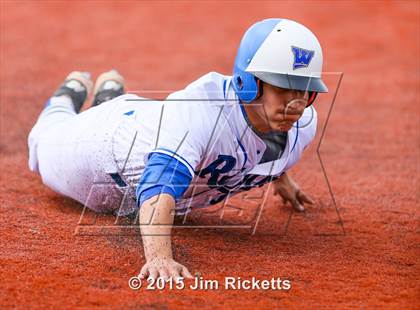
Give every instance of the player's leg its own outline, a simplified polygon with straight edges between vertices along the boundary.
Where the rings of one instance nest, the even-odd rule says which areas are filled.
[[[61,95],[51,97],[51,102],[41,116],[30,137],[30,168],[40,173],[43,183],[58,193],[73,198],[93,210],[103,212],[112,211],[119,206],[114,200],[122,201],[121,195],[124,195],[114,182],[111,174],[119,170],[115,159],[113,134],[119,123],[126,120],[127,105],[131,106],[135,103],[126,102],[122,95],[122,100],[115,99],[104,103],[94,108],[88,109],[82,113],[76,114],[76,109],[72,107],[73,99],[69,96]],[[98,87],[95,96],[100,94],[109,87],[100,87],[109,79],[101,79],[103,83],[97,83]],[[54,107],[56,111],[54,117],[46,113]],[[114,101],[121,103],[114,105]]]
[[[28,137],[29,155],[29,166],[32,171],[38,171],[37,149],[38,141],[45,133],[54,130],[54,125],[61,123],[79,113],[82,106],[89,94],[91,93],[93,84],[90,77],[90,74],[86,72],[74,71],[67,76],[65,80],[54,93],[52,97],[48,100],[44,109],[41,113],[35,125],[32,129]]]
[[[92,105],[92,107],[100,105],[104,102],[108,101],[125,93],[124,84],[124,78],[115,70],[110,70],[110,71],[103,73],[97,78],[94,89],[94,99]]]

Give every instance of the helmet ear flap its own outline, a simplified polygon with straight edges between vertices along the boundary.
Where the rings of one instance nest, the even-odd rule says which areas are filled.
[[[238,90],[242,90],[243,88],[243,82],[240,76],[236,76],[236,82],[235,80]]]
[[[243,102],[248,103],[256,99],[258,95],[258,89],[257,80],[252,74],[242,71],[238,70],[238,72],[235,72],[232,80],[234,89],[239,99]]]

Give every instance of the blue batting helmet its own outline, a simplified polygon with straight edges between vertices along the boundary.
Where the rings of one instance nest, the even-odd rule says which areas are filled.
[[[256,23],[247,30],[242,39],[236,57],[233,72],[233,88],[242,102],[250,102],[256,99],[259,91],[257,79],[277,87],[315,92],[327,92],[328,90],[321,78],[323,58],[321,47],[316,37],[308,28],[294,21],[283,19],[274,18],[264,20]]]

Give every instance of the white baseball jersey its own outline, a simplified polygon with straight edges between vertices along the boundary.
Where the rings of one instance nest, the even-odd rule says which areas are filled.
[[[237,97],[231,85],[231,77],[211,72],[192,83],[184,89],[169,95],[166,101],[153,101],[131,94],[121,96],[78,114],[71,111],[65,97],[52,97],[50,106],[41,115],[29,137],[30,158],[29,165],[31,169],[40,173],[44,183],[56,191],[72,198],[98,212],[114,211],[123,216],[137,210],[135,191],[147,163],[148,157],[153,151],[173,156],[187,167],[192,177],[191,184],[176,204],[177,213],[187,212],[191,208],[204,207],[221,201],[231,194],[264,184],[288,169],[298,161],[303,151],[315,136],[317,119],[314,107],[306,108],[302,116],[288,132],[286,148],[278,160],[259,164],[266,148],[265,144],[247,123]]]

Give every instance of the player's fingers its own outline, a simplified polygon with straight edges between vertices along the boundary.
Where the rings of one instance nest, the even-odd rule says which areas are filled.
[[[285,191],[281,193],[279,193],[279,194],[282,200],[283,204],[285,204],[289,201],[293,202],[291,201],[293,200],[291,195],[286,191]]]
[[[306,203],[313,204],[315,203],[313,199],[307,194],[305,192],[299,191],[297,195],[299,200],[300,200],[301,203]]]
[[[193,277],[192,275],[186,267],[182,266],[181,273],[181,275],[185,278],[187,278],[192,279]]]
[[[169,273],[166,268],[161,268],[159,271],[159,277],[165,280],[169,279]]]
[[[152,267],[151,267],[147,270],[149,271],[149,275],[148,280],[150,279],[155,280],[158,278],[158,270],[156,268]]]
[[[282,194],[279,190],[274,190],[273,195],[275,197],[280,196],[283,202],[284,204],[285,202],[285,200]]]
[[[139,278],[141,279],[145,279],[149,274],[148,269],[146,264],[145,266],[143,266],[139,274]]]
[[[273,193],[274,196],[280,196],[282,199],[284,204],[285,201],[284,196],[284,194],[283,194],[281,189],[274,188]]]
[[[291,201],[292,203],[293,208],[298,211],[301,212],[303,212],[305,209],[301,203],[300,203],[298,199],[295,199]]]
[[[175,280],[179,277],[183,276],[181,275],[181,271],[174,268],[172,268],[169,271],[170,278],[171,277]]]

